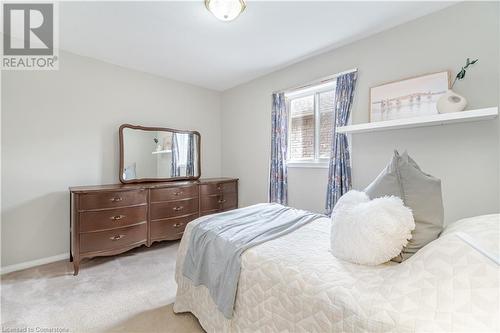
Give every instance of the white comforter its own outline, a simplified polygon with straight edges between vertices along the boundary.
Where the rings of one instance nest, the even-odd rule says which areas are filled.
[[[499,251],[500,215],[488,215],[459,221],[448,227],[440,238],[429,244],[412,257],[401,264],[390,263],[374,267],[351,264],[337,259],[329,252],[330,230],[330,221],[325,218],[319,219],[286,236],[263,244],[246,251],[242,257],[242,266],[233,319],[227,320],[216,308],[204,286],[195,287],[182,274],[182,267],[191,228],[202,219],[189,223],[180,245],[177,261],[176,278],[178,286],[174,312],[193,312],[207,332],[370,332],[395,331],[399,332],[488,331],[499,331],[500,270],[498,265],[458,237],[456,232],[462,232],[475,239],[482,248],[488,251]]]

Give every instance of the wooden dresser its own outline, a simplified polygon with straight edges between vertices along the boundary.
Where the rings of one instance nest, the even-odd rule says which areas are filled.
[[[238,208],[238,179],[230,178],[214,178],[191,181],[183,181],[159,183],[120,184],[113,185],[70,187],[71,197],[71,256],[74,266],[74,275],[78,274],[80,261],[85,258],[114,255],[142,245],[150,246],[154,241],[177,240],[181,238],[187,223],[201,216]]]

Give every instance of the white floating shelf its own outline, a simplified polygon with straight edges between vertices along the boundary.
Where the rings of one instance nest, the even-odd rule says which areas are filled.
[[[337,133],[359,133],[380,131],[428,126],[435,126],[456,123],[478,121],[482,120],[493,119],[498,116],[498,107],[486,108],[466,111],[443,114],[439,114],[412,118],[400,119],[367,123],[344,126],[337,128]]]
[[[153,151],[152,154],[163,154],[172,153],[172,150],[162,150],[158,151]]]

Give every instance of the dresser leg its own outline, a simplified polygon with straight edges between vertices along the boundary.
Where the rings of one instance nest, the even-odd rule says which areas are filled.
[[[79,260],[75,260],[74,258],[73,262],[74,268],[74,274],[73,274],[74,276],[78,275],[79,271],[79,267],[80,263]]]

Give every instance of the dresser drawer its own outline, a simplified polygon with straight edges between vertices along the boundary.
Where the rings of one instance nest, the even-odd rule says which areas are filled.
[[[200,210],[203,211],[207,211],[212,210],[221,209],[223,201],[222,195],[210,195],[208,196],[202,196],[200,200],[201,200]]]
[[[198,212],[199,204],[198,197],[193,199],[188,199],[176,201],[151,203],[151,219],[153,220],[179,216]]]
[[[198,218],[198,213],[193,214],[181,217],[159,220],[152,221],[150,229],[151,235],[151,240],[175,240],[181,238],[185,228],[187,224],[197,218]]]
[[[231,193],[229,194],[225,194],[223,197],[222,209],[225,210],[227,210],[236,209],[238,204],[237,200],[237,196],[236,193]]]
[[[224,193],[236,193],[237,191],[237,183],[235,182],[226,182],[224,183],[219,183],[201,184],[200,187],[200,192],[202,196],[204,195],[208,195]]]
[[[193,186],[177,187],[171,188],[151,189],[151,202],[168,201],[172,201],[181,199],[194,198],[198,197],[198,185],[191,185]]]
[[[80,233],[80,252],[82,253],[115,250],[131,246],[137,245],[137,243],[146,243],[147,237],[147,224],[145,223],[139,225],[104,231],[84,233]]]
[[[86,193],[80,195],[79,204],[79,210],[88,210],[109,208],[120,207],[143,204],[147,204],[147,191],[143,190],[133,190],[131,191],[103,192],[99,193]]]
[[[98,211],[86,211],[80,213],[80,219],[79,232],[85,232],[109,229],[118,228],[144,222],[147,220],[147,205],[142,206],[132,207],[127,207]]]
[[[229,193],[227,194],[202,196],[201,201],[201,212],[207,211],[218,210],[227,210],[237,208],[237,198],[236,193]]]

